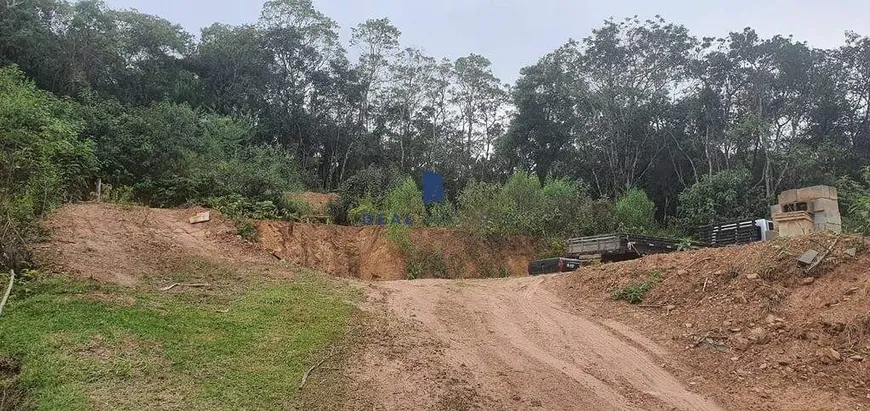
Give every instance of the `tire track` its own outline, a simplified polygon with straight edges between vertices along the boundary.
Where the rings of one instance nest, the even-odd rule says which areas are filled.
[[[454,282],[434,280],[402,281],[374,285],[386,298],[385,309],[393,316],[420,325],[417,330],[442,343],[437,354],[426,357],[438,362],[433,368],[464,371],[475,398],[487,398],[487,405],[478,404],[478,408],[525,409],[604,409],[627,410],[642,409],[721,410],[714,401],[692,392],[660,366],[652,353],[665,353],[666,350],[621,324],[602,325],[566,308],[558,298],[543,287],[546,277]],[[381,397],[387,409],[415,408],[438,401],[410,396],[400,400]],[[415,352],[426,351],[430,347],[418,346]],[[380,372],[376,365],[371,368],[375,373]],[[417,394],[425,397],[425,390]]]

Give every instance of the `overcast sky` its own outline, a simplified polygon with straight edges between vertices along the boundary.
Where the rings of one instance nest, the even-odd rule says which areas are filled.
[[[754,28],[764,37],[793,34],[796,40],[806,41],[813,47],[835,47],[843,43],[845,30],[852,30],[864,35],[870,35],[870,0],[600,0],[596,1],[564,0],[314,0],[315,7],[339,23],[346,43],[351,27],[369,18],[387,17],[403,32],[402,45],[421,48],[434,57],[459,57],[473,52],[487,57],[494,63],[494,70],[504,81],[513,82],[518,76],[520,68],[531,64],[569,39],[585,37],[605,19],[612,17],[619,19],[636,15],[644,19],[659,14],[669,21],[685,25],[696,36],[723,36],[730,31],[738,31],[748,26]],[[198,35],[200,29],[215,22],[238,24],[257,22],[263,1],[254,0],[105,0],[112,8],[135,8],[144,13],[155,14],[182,25],[190,32]]]

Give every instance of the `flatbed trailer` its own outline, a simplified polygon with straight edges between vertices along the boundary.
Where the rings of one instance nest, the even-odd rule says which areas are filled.
[[[657,254],[674,252],[680,249],[681,241],[676,239],[621,233],[600,235],[577,238],[567,240],[567,257],[584,260],[599,259],[603,262],[612,262],[629,260],[652,254]]]

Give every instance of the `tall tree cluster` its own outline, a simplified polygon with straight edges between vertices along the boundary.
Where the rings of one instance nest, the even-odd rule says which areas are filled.
[[[516,112],[508,132],[500,141],[499,150],[509,168],[531,170],[542,176],[550,174],[584,179],[602,196],[617,196],[635,186],[650,192],[664,213],[675,214],[677,194],[697,184],[714,185],[715,176],[728,171],[728,180],[744,193],[755,192],[769,200],[782,190],[810,184],[834,184],[843,175],[857,175],[870,162],[868,102],[870,83],[870,39],[849,32],[842,47],[835,49],[814,49],[789,37],[761,38],[750,28],[719,38],[695,38],[683,27],[657,19],[644,21],[634,18],[607,22],[583,41],[571,41],[524,70],[512,94]]]
[[[483,164],[492,158],[496,141],[507,127],[508,87],[493,75],[491,61],[474,54],[454,61],[427,56],[422,50],[401,47],[401,33],[387,18],[366,20],[353,29],[349,45],[340,43],[337,23],[314,8],[310,0],[269,0],[263,6],[260,20],[254,24],[235,26],[216,24],[203,29],[197,42],[179,26],[161,18],[132,11],[114,11],[98,0],[69,3],[62,0],[23,0],[12,6],[0,5],[0,65],[15,63],[43,89],[88,102],[110,100],[126,107],[144,106],[164,101],[186,104],[202,111],[252,120],[255,124],[253,143],[281,146],[294,154],[313,188],[334,189],[358,171],[370,166],[393,167],[412,175],[425,168],[438,170],[457,181],[474,177],[491,179],[493,170]]]
[[[166,19],[129,10],[111,10],[102,1],[20,0],[0,4],[0,66],[15,64],[42,89],[76,100],[86,108],[82,136],[95,142],[102,159],[98,176],[115,183],[156,173],[135,168],[172,166],[124,159],[132,144],[150,139],[189,150],[206,150],[200,142],[173,141],[173,134],[185,132],[174,123],[191,125],[190,135],[212,135],[204,122],[229,122],[242,134],[219,138],[222,155],[244,158],[240,146],[280,149],[282,162],[291,156],[309,188],[333,190],[372,165],[414,176],[424,169],[440,171],[454,200],[468,181],[504,181],[515,172],[533,172],[542,178],[583,180],[595,197],[616,198],[636,188],[644,189],[658,206],[659,217],[677,215],[679,194],[701,183],[711,187],[725,182],[764,201],[784,189],[809,184],[834,183],[842,176],[857,176],[870,161],[870,38],[848,32],[841,48],[817,49],[788,37],[761,38],[750,28],[717,38],[696,38],[684,27],[661,19],[608,21],[583,40],[571,40],[523,70],[515,85],[509,87],[493,74],[491,61],[476,53],[454,60],[430,56],[418,49],[403,47],[400,30],[387,19],[370,19],[353,28],[349,43],[340,41],[337,23],[316,9],[310,0],[268,0],[258,21],[245,25],[215,24],[203,29],[197,38]],[[141,116],[160,115],[160,122]]]

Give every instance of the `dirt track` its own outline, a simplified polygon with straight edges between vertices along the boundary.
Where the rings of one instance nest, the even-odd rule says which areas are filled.
[[[546,287],[547,277],[493,280],[442,281],[432,280],[391,282],[370,285],[370,295],[375,303],[393,316],[391,328],[365,357],[360,368],[361,378],[374,388],[381,407],[387,409],[655,409],[710,410],[722,409],[714,401],[692,392],[661,366],[667,350],[618,323],[599,324],[567,307]]]

